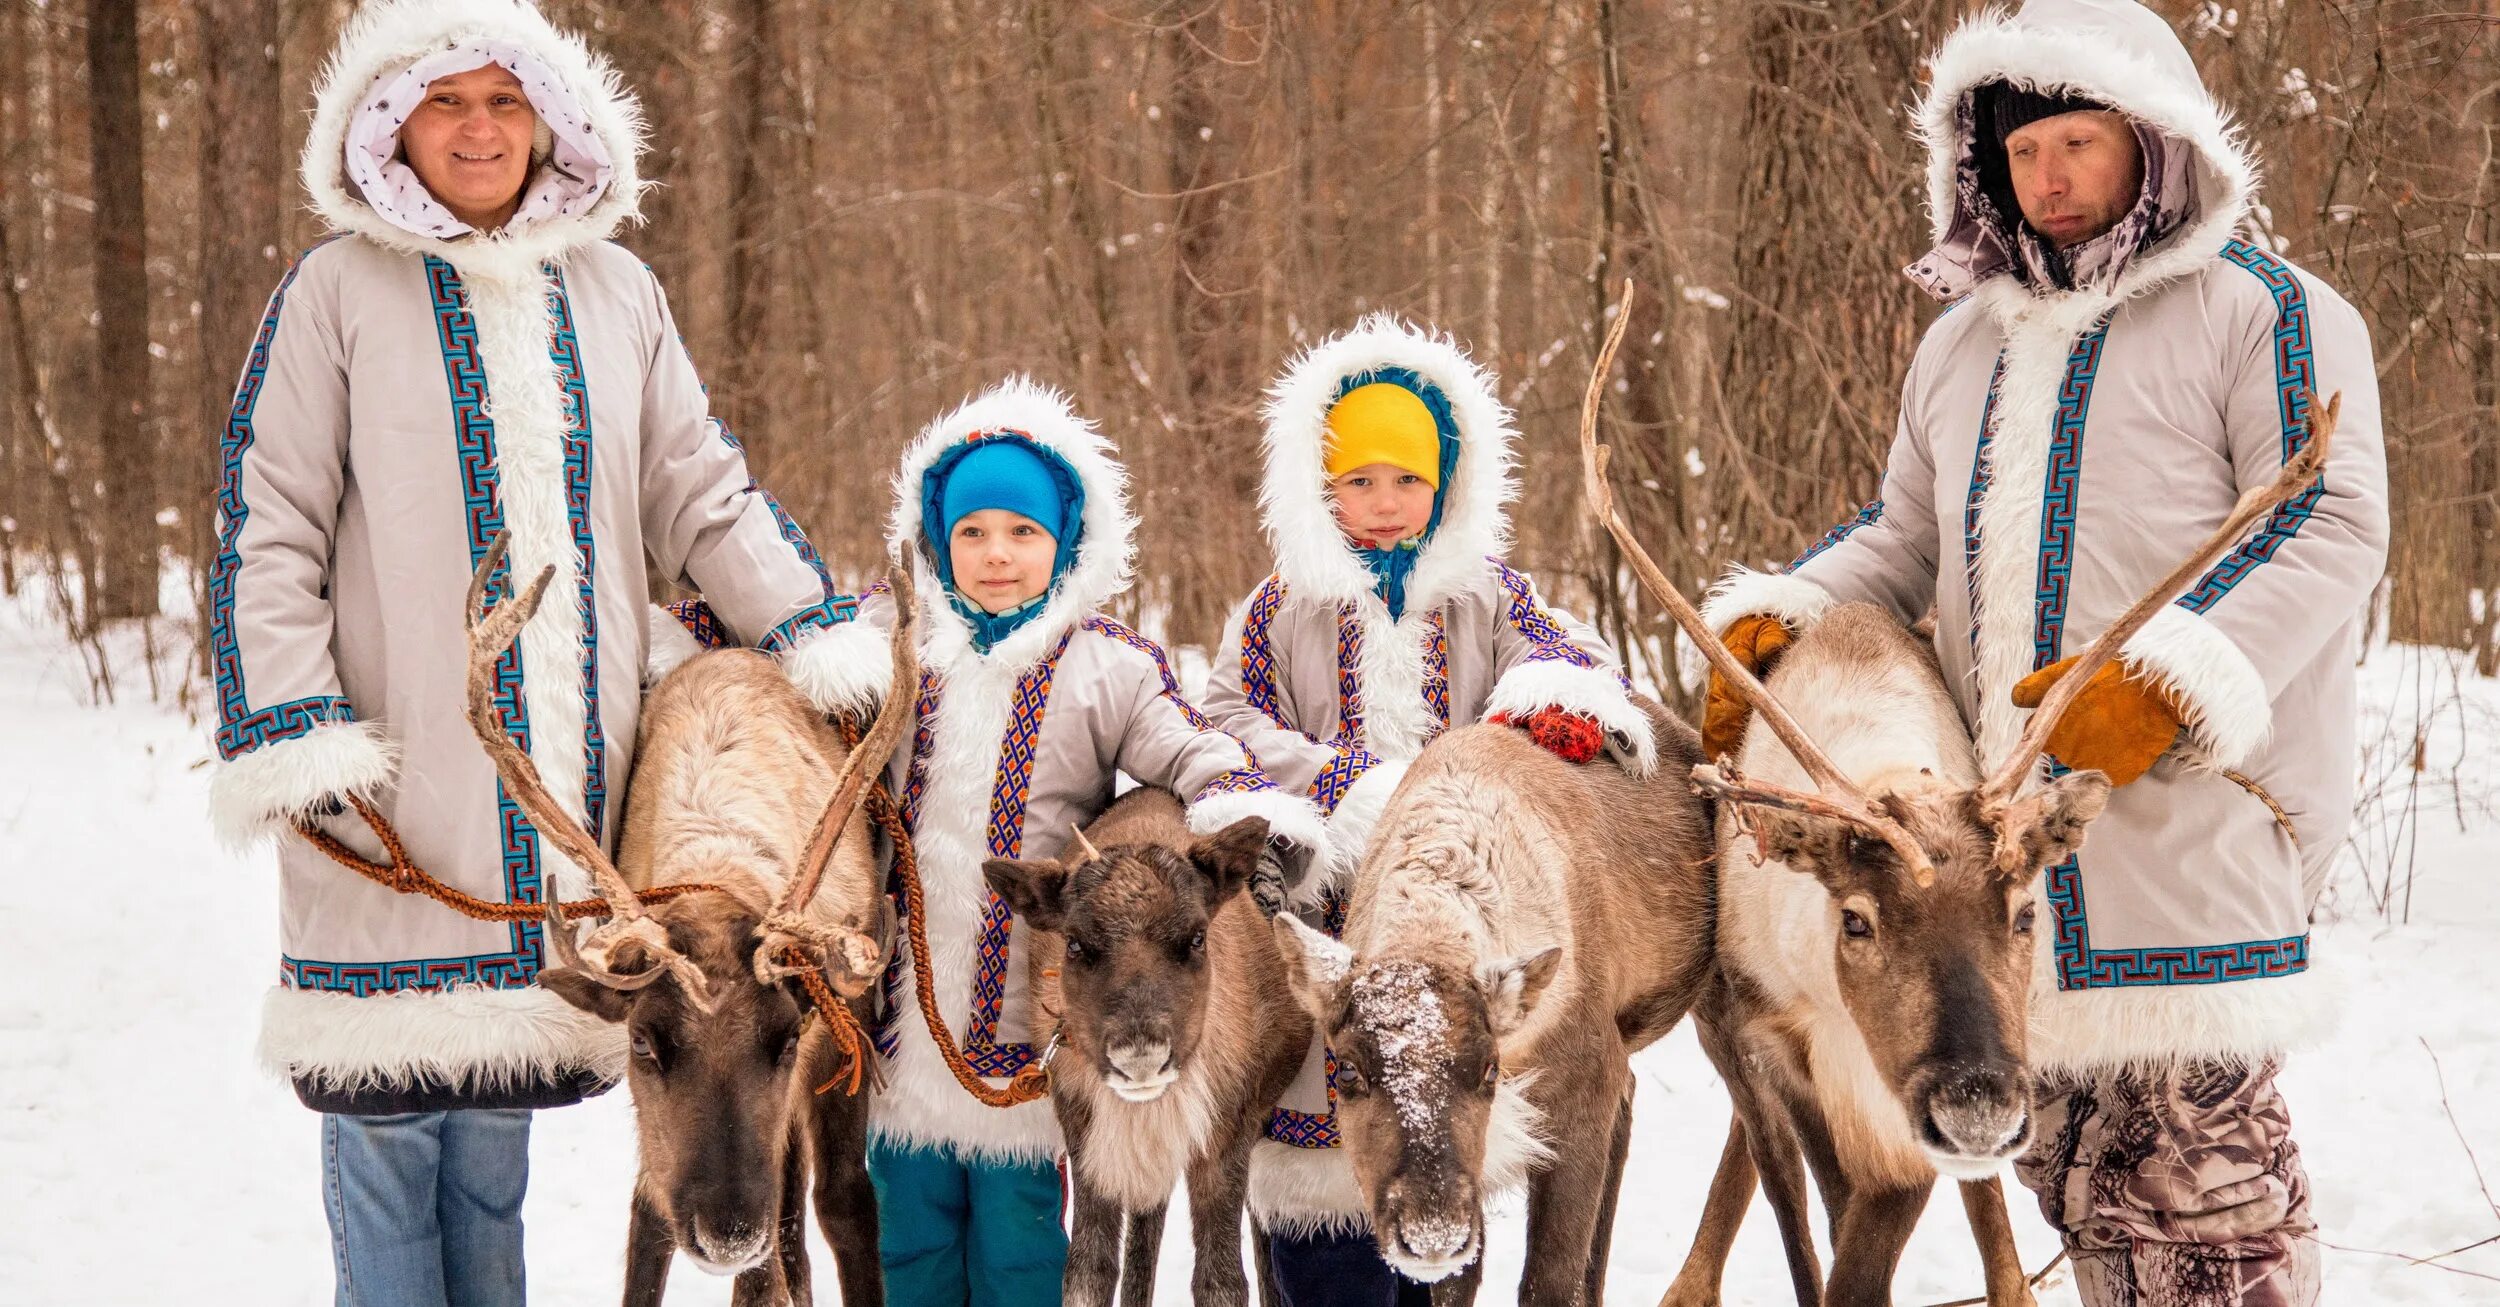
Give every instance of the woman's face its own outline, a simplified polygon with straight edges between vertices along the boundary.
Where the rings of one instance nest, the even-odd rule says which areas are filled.
[[[518,78],[498,64],[435,79],[401,129],[400,138],[408,163],[431,195],[462,221],[482,232],[502,227],[516,209],[529,171],[532,142],[538,119]]]
[[[1043,594],[1050,584],[1058,546],[1054,536],[1031,518],[1003,509],[981,509],[965,515],[955,523],[948,541],[956,589],[984,611],[993,615],[1006,612]]]

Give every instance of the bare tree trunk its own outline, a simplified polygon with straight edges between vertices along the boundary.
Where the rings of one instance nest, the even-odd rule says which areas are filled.
[[[151,407],[139,57],[136,0],[91,0],[88,13],[90,140],[96,210],[93,232],[99,376],[104,411],[99,440],[106,521],[89,525],[103,536],[103,574],[91,578],[93,613],[103,619],[154,615],[157,611],[157,455]]]
[[[198,9],[204,92],[199,155],[199,194],[215,198],[198,223],[201,301],[197,332],[198,408],[192,438],[181,442],[187,476],[182,502],[196,509],[187,513],[190,557],[207,558],[218,527],[211,512],[195,510],[215,502],[222,433],[231,408],[237,363],[245,352],[261,306],[281,274],[282,189],[288,177],[280,123],[279,27],[276,0],[226,0]],[[206,630],[206,590],[200,587],[201,629]],[[199,657],[206,659],[209,645],[199,641]]]

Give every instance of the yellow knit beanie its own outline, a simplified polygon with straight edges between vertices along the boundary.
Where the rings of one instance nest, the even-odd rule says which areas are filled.
[[[1412,473],[1438,490],[1440,483],[1440,438],[1438,424],[1422,399],[1405,387],[1391,382],[1376,382],[1358,387],[1339,399],[1328,413],[1324,466],[1326,476],[1332,481],[1357,468],[1384,463]]]

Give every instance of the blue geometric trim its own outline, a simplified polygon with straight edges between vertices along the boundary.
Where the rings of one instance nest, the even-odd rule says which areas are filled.
[[[1992,445],[1994,437],[1994,416],[1999,398],[2006,365],[2005,354],[2001,349],[1995,361],[1983,404],[1964,514],[1964,545],[1967,605],[1973,666],[1978,664],[1979,597],[1979,522],[1985,495],[1993,481]]]
[[[602,837],[606,779],[604,731],[600,713],[595,551],[590,510],[594,440],[587,387],[562,268],[549,263],[544,269],[550,280],[549,307],[554,330],[549,353],[558,367],[566,417],[565,456],[567,514],[580,569],[577,603],[583,622],[582,690],[585,703],[585,825],[594,840]]]
[[[286,295],[308,256],[335,235],[311,247],[290,264],[268,302],[237,389],[221,440],[220,521],[219,550],[212,562],[209,590],[212,666],[220,726],[215,741],[222,761],[266,743],[299,735],[320,722],[354,720],[343,699],[332,697],[309,698],[255,710],[250,708],[234,621],[235,591],[240,567],[239,540],[250,511],[242,492],[242,462],[257,438],[254,423],[257,401],[266,382],[269,356]]]
[[[266,707],[220,726],[215,743],[223,760],[271,743],[298,737],[320,725],[356,721],[350,701],[340,696],[318,696]]]
[[[1884,509],[1884,500],[1877,498],[1864,505],[1855,517],[1836,526],[1817,542],[1792,560],[1786,570],[1792,572],[1820,554],[1844,541],[1859,530],[1880,520]]]
[[[760,640],[757,647],[768,652],[787,652],[806,636],[853,620],[857,614],[857,601],[854,597],[837,595],[804,609],[774,628]]]
[[[454,984],[472,984],[498,988],[517,988],[530,984],[536,968],[532,961],[510,953],[456,958],[364,963],[310,961],[281,956],[280,981],[290,989],[347,993],[358,997],[403,990],[431,990]]]
[[[2035,670],[2056,661],[2071,587],[2076,517],[2080,486],[2080,455],[2092,392],[2110,323],[2105,316],[2073,344],[2059,391],[2059,402],[2044,478],[2042,518],[2036,584],[2035,633]]]
[[[493,421],[489,414],[487,381],[479,352],[475,322],[467,308],[464,287],[456,269],[436,256],[426,257],[425,268],[451,404],[454,441],[464,502],[471,569],[476,568],[504,523]],[[496,785],[499,837],[507,903],[533,903],[542,901],[537,833],[498,779]],[[540,967],[543,926],[535,920],[511,925],[511,951],[495,966],[481,960],[475,971],[480,983],[500,986],[530,982]],[[530,747],[530,725],[521,689],[523,674],[521,642],[515,641],[496,665],[494,703],[507,732],[525,753]],[[507,558],[489,578],[486,592],[491,600],[510,593],[510,564]]]
[[[1539,604],[1531,583],[1527,577],[1495,559],[1493,563],[1499,584],[1507,596],[1506,621],[1534,646],[1526,662],[1560,661],[1575,667],[1594,668],[1596,659],[1571,643],[1566,633]]]
[[[2289,265],[2270,253],[2236,239],[2225,247],[2221,258],[2246,270],[2265,286],[2277,305],[2278,319],[2273,335],[2282,459],[2287,462],[2307,446],[2307,410],[2316,384],[2306,291]],[[2175,601],[2177,606],[2203,614],[2300,532],[2327,491],[2323,473],[2316,482],[2275,509],[2261,528],[2208,571],[2199,583]]]

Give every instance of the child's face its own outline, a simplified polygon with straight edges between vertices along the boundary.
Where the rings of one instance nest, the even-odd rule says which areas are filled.
[[[1385,462],[1356,468],[1330,481],[1329,488],[1338,525],[1350,538],[1382,548],[1422,532],[1429,523],[1435,491],[1422,477]]]
[[[957,520],[949,539],[950,560],[957,589],[984,611],[991,614],[1006,612],[1043,594],[1050,582],[1058,544],[1052,534],[1031,518],[1003,509],[979,509]]]

